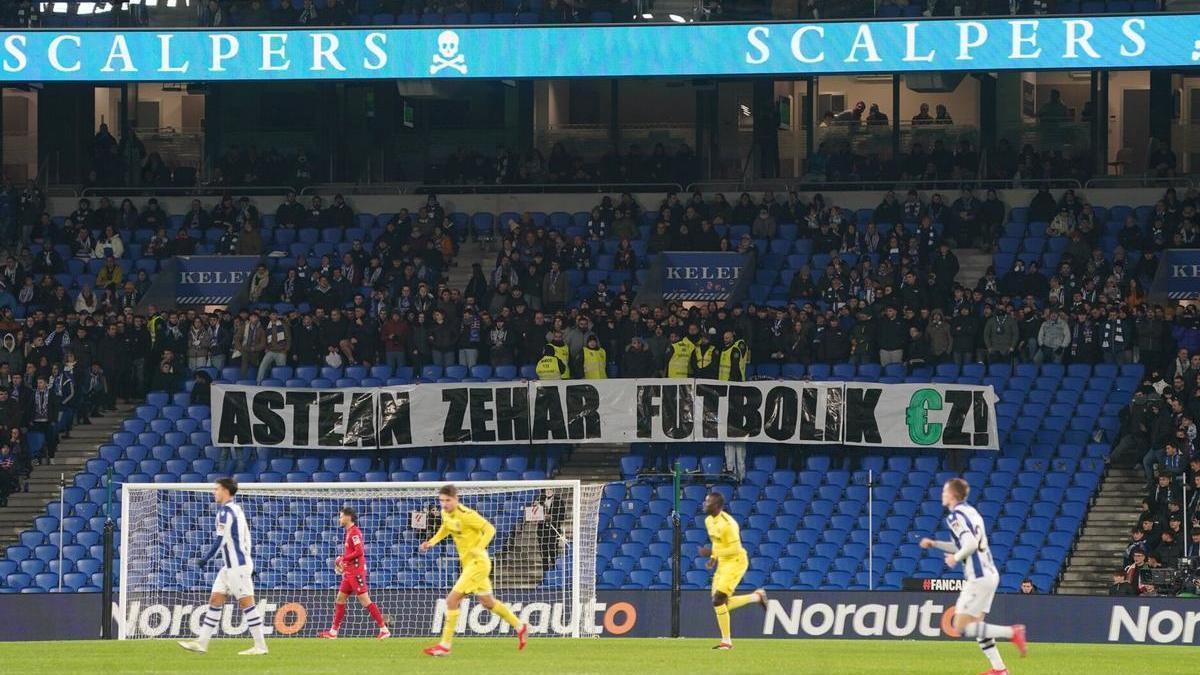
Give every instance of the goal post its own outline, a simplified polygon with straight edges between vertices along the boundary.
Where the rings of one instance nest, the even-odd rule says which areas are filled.
[[[342,506],[354,507],[365,542],[370,599],[381,609],[394,636],[438,636],[446,608],[444,599],[460,573],[457,553],[450,538],[423,554],[417,546],[437,530],[440,520],[437,493],[446,482],[380,483],[243,483],[235,498],[244,510],[251,534],[256,604],[263,614],[269,637],[313,637],[330,625],[340,577],[334,570],[334,559],[343,553],[343,531],[337,522]],[[495,597],[507,603],[536,636],[580,637],[597,634],[594,618],[597,536],[602,485],[570,480],[455,482],[461,502],[487,518],[498,530],[489,548]],[[119,578],[118,635],[120,639],[187,638],[196,634],[220,563],[219,556],[201,571],[193,565],[215,538],[215,510],[211,484],[127,483],[122,486]],[[512,628],[478,604],[473,597],[463,601],[458,628],[459,635],[512,635]],[[352,596],[339,634],[348,637],[374,636],[376,624]],[[223,610],[216,637],[248,636],[242,613],[230,598]]]

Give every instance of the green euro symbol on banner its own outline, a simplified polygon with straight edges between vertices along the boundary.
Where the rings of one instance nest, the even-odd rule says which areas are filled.
[[[943,427],[942,423],[930,423],[928,419],[928,411],[933,410],[941,410],[943,406],[943,401],[938,391],[934,389],[920,389],[913,394],[906,412],[906,421],[910,438],[915,444],[924,446],[933,445],[940,441]]]

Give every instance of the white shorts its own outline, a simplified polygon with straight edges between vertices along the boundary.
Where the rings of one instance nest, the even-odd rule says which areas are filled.
[[[963,614],[976,617],[981,617],[989,612],[999,584],[999,576],[985,576],[973,580],[965,581],[955,605],[956,614]]]
[[[254,591],[252,575],[253,569],[247,566],[230,568],[226,567],[220,570],[213,583],[212,592],[239,599],[254,595]]]

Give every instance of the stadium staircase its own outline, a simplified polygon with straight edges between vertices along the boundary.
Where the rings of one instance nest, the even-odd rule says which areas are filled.
[[[1145,493],[1145,481],[1142,472],[1137,469],[1110,467],[1085,521],[1082,533],[1075,546],[1058,587],[1057,593],[1076,595],[1104,595],[1107,591],[1112,573],[1122,567],[1125,547],[1129,540],[1128,531],[1138,517],[1138,506]]]
[[[68,486],[72,485],[76,473],[83,470],[87,461],[96,457],[97,446],[108,442],[114,432],[119,431],[123,420],[132,414],[135,406],[131,404],[118,404],[117,409],[100,417],[93,417],[91,425],[77,426],[72,430],[70,438],[61,438],[54,465],[35,466],[29,481],[29,491],[11,494],[7,507],[0,509],[0,548],[18,543],[21,532],[29,528],[34,519],[46,513],[48,504],[58,500],[60,475],[65,475]]]
[[[465,289],[470,279],[473,263],[480,263],[486,275],[490,275],[491,271],[495,266],[495,252],[485,250],[484,244],[469,239],[461,243],[453,266],[446,270],[449,288],[461,290]]]
[[[509,537],[503,550],[497,555],[494,575],[496,584],[519,588],[536,588],[541,582],[543,575],[540,550],[537,539],[537,524],[522,521],[517,532]]]
[[[503,549],[496,557],[494,575],[496,584],[511,588],[528,589],[537,589],[543,582],[546,569],[554,569],[557,564],[561,566],[561,560],[547,565],[543,559],[542,550],[538,540],[539,523],[522,520],[518,531],[507,538]],[[573,514],[569,500],[560,536],[573,540]],[[559,558],[563,557],[559,548]]]
[[[956,281],[971,290],[976,282],[983,277],[988,267],[992,265],[991,254],[979,252],[977,248],[959,248],[953,250],[958,259],[960,268]],[[1004,274],[999,270],[997,274]]]
[[[621,481],[621,458],[629,454],[629,445],[597,444],[595,445],[581,445],[575,448],[561,466],[555,478],[565,480],[578,479],[585,483],[605,483]]]

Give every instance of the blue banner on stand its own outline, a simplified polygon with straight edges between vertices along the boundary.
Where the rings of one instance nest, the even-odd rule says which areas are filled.
[[[1176,300],[1191,300],[1200,299],[1200,250],[1169,249],[1162,253],[1151,291],[1152,297]]]
[[[514,78],[887,73],[954,71],[1140,69],[1159,67],[1194,67],[1200,59],[1200,14],[1155,14],[1142,16],[966,18],[793,23],[729,23],[579,26],[368,28],[343,29],[187,30],[66,31],[62,29],[0,32],[0,82],[92,81],[97,82],[192,82],[199,81]]]
[[[672,252],[661,253],[663,274],[662,295],[664,300],[705,301],[726,301],[733,295],[748,268],[748,256],[738,253],[720,253]]]
[[[175,276],[175,300],[178,305],[208,305],[229,304],[246,286],[259,260],[258,256],[177,256],[178,270]]]

